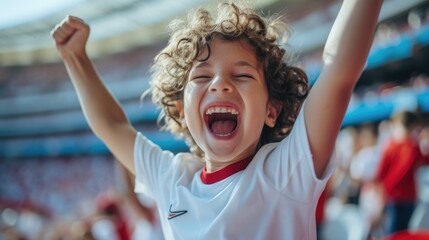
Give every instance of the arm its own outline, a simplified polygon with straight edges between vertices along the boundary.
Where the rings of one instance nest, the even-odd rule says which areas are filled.
[[[52,32],[52,36],[55,42],[57,50],[64,63],[70,77],[77,93],[80,103],[86,119],[90,127],[97,137],[101,139],[120,162],[129,170],[134,173],[133,154],[134,141],[136,134],[136,130],[132,127],[118,102],[107,89],[100,79],[96,70],[91,61],[86,54],[85,47],[89,34],[89,26],[79,19],[74,17],[68,17],[58,24]]]
[[[353,89],[363,70],[372,42],[378,17],[382,2],[382,0],[344,0],[343,4],[331,30],[324,49],[322,63],[323,67],[320,75],[310,92],[306,102],[305,113],[305,121],[308,132],[308,136],[313,157],[316,176],[321,177],[326,167],[334,147],[335,141],[347,108]]]
[[[156,220],[155,211],[156,211],[154,207],[144,206],[146,205],[142,204],[138,198],[136,193],[134,192],[135,184],[134,179],[135,181],[135,176],[122,166],[118,165],[120,171],[124,181],[125,193],[125,198],[130,204],[132,208],[138,216],[138,217],[142,217],[149,222],[149,223],[154,224]]]

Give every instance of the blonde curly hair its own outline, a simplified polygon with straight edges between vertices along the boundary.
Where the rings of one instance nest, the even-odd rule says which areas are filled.
[[[194,154],[203,158],[204,154],[194,141],[187,127],[182,124],[182,117],[176,106],[177,101],[183,100],[183,93],[188,80],[188,75],[193,63],[204,48],[208,48],[209,54],[206,59],[210,57],[210,41],[214,38],[220,38],[226,40],[245,40],[255,51],[257,57],[262,63],[265,78],[270,100],[277,103],[281,103],[281,110],[274,128],[264,126],[259,143],[259,147],[267,143],[280,141],[288,135],[294,123],[301,105],[309,91],[307,75],[300,68],[289,66],[286,60],[286,50],[281,47],[289,35],[288,24],[279,18],[269,19],[260,16],[250,7],[234,3],[223,3],[218,6],[218,13],[215,19],[209,11],[200,8],[190,12],[187,21],[175,20],[170,24],[171,36],[167,46],[156,56],[154,64],[151,69],[152,75],[151,87],[152,101],[162,109],[158,122],[164,121],[164,127],[173,133],[184,138]]]

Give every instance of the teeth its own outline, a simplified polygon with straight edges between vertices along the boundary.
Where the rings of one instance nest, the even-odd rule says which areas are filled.
[[[230,107],[212,107],[208,109],[207,108],[206,114],[211,115],[209,114],[216,113],[230,113],[234,115],[238,115],[238,112],[234,109]]]
[[[218,136],[222,137],[226,137],[232,134],[233,133],[227,133],[225,134],[215,134]]]

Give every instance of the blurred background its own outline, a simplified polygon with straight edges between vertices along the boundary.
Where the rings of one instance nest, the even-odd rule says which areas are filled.
[[[141,95],[148,87],[149,76],[148,71],[155,55],[167,42],[169,21],[178,17],[184,17],[189,9],[203,5],[210,8],[217,5],[218,1],[210,0],[66,0],[60,1],[0,0],[0,239],[156,239],[148,237],[156,224],[156,219],[150,211],[153,205],[140,197],[136,200],[133,194],[133,183],[128,174],[119,166],[103,144],[89,130],[66,72],[55,51],[49,32],[68,14],[78,16],[91,25],[91,34],[87,49],[105,83],[120,101],[133,124],[150,139],[165,149],[175,152],[188,150],[186,143],[159,129],[156,122],[159,111],[148,99],[140,100]],[[396,113],[407,111],[413,113],[417,120],[411,133],[424,157],[429,154],[429,0],[385,0],[372,49],[364,72],[355,90],[346,115],[333,158],[340,164],[321,199],[317,217],[320,239],[366,239],[369,235],[377,237],[386,235],[382,222],[390,217],[377,212],[383,207],[375,191],[362,192],[376,177],[385,146],[395,133],[391,119]],[[307,71],[312,85],[319,73],[323,45],[341,4],[340,0],[256,0],[254,4],[264,15],[281,14],[291,23],[292,35],[286,46],[295,57],[295,63]],[[415,200],[418,205],[411,218],[410,229],[429,228],[429,167],[421,166],[412,169],[416,181],[417,195]]]

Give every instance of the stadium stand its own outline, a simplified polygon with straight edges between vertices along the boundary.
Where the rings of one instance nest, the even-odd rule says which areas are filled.
[[[119,183],[113,158],[103,144],[90,132],[79,107],[75,93],[62,64],[57,62],[0,67],[0,182],[5,183],[0,185],[0,233],[25,236],[30,239],[37,239],[30,233],[40,233],[40,240],[50,235],[57,236],[71,234],[72,225],[88,230],[94,209],[94,200],[100,193],[108,192]],[[411,8],[407,8],[381,22],[365,71],[355,91],[343,124],[344,129],[370,123],[379,124],[386,120],[395,112],[402,110],[419,111],[422,115],[423,127],[427,127],[429,110],[429,30],[429,5],[428,0]],[[188,150],[186,144],[165,131],[160,131],[156,122],[160,111],[150,102],[150,97],[140,100],[141,95],[148,87],[150,65],[155,55],[165,43],[161,42],[148,46],[141,46],[127,51],[98,57],[95,64],[107,85],[122,103],[128,116],[135,126],[163,148],[176,152]],[[316,22],[330,23],[338,1],[324,0],[287,15],[303,29]],[[304,51],[296,63],[305,68],[313,85],[320,70],[320,46],[313,45]],[[335,219],[327,226],[336,228]],[[359,224],[359,220],[353,219],[354,224]],[[278,7],[274,4],[268,11]]]

